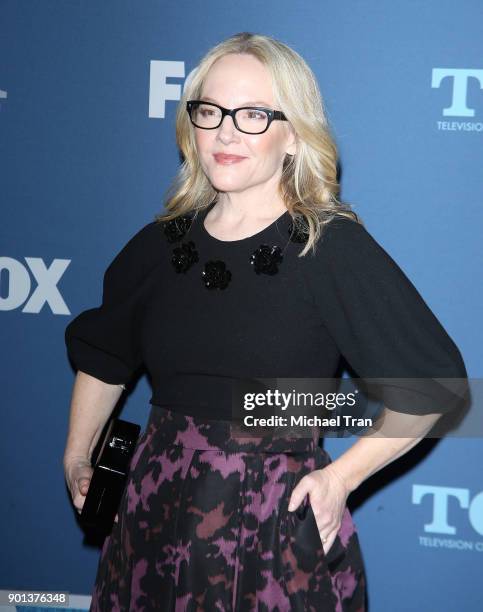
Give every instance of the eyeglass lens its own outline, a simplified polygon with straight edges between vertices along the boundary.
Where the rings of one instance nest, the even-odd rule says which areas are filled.
[[[266,112],[251,108],[245,108],[237,111],[235,115],[239,128],[244,131],[255,134],[264,131],[267,126],[269,118]],[[203,104],[194,104],[191,113],[191,118],[194,124],[199,127],[208,129],[218,127],[221,122],[222,114],[221,110],[217,107],[208,103]]]

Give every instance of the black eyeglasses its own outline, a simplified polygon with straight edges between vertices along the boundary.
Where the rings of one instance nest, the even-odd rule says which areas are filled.
[[[239,131],[249,134],[261,134],[268,130],[270,125],[273,120],[279,120],[288,121],[283,112],[261,107],[242,107],[234,109],[228,109],[216,104],[207,102],[200,100],[191,100],[186,102],[186,109],[193,125],[202,129],[215,129],[219,127],[226,115],[231,115],[235,126]]]

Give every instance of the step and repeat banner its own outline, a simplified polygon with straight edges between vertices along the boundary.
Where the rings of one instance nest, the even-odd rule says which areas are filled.
[[[462,352],[471,379],[481,377],[481,247],[483,196],[483,5],[480,0],[418,2],[287,0],[228,2],[93,0],[0,0],[0,183],[1,213],[0,291],[2,435],[1,556],[0,588],[4,610],[16,609],[9,591],[57,591],[71,594],[65,608],[88,609],[102,542],[82,530],[65,486],[62,465],[74,372],[65,354],[64,329],[80,311],[101,304],[103,270],[128,239],[163,209],[163,197],[181,161],[175,142],[174,115],[187,78],[207,49],[237,32],[248,31],[275,37],[301,53],[316,74],[340,155],[341,195],[363,219],[369,231],[402,267]],[[349,498],[364,555],[368,580],[369,610],[376,612],[480,610],[483,599],[483,493],[481,436],[426,440],[363,483]],[[115,415],[145,425],[149,410],[150,386],[144,375]],[[356,438],[329,439],[324,444],[333,459],[345,451]],[[43,604],[31,602],[31,610]]]

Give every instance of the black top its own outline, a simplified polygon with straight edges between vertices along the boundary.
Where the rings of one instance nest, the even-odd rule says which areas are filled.
[[[298,257],[304,245],[290,239],[292,219],[288,211],[267,227],[249,238],[226,242],[209,235],[203,224],[208,209],[191,218],[187,233],[176,243],[169,242],[164,223],[151,222],[134,235],[109,265],[104,276],[102,305],[80,313],[66,328],[65,336],[68,352],[76,368],[110,384],[127,383],[143,364],[152,378],[153,393],[150,402],[184,413],[209,418],[231,418],[231,386],[234,379],[265,378],[330,378],[335,374],[342,355],[359,378],[466,379],[465,364],[457,347],[403,271],[363,226],[342,216],[328,224],[314,254]],[[426,390],[408,380],[403,393],[392,397],[390,408],[403,413],[422,414],[452,410],[451,399]],[[281,246],[283,257],[276,274],[256,273],[249,256],[262,244]],[[208,289],[201,274],[208,260],[222,260],[232,275],[227,287]],[[173,249],[191,240],[199,258],[186,272],[177,272],[172,262]]]

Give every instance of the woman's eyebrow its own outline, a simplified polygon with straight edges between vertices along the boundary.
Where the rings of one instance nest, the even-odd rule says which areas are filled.
[[[254,105],[261,105],[269,107],[270,106],[266,101],[260,100],[256,100],[254,101],[247,101],[244,103],[240,105],[240,107]],[[201,99],[204,100],[212,102],[216,104],[219,104],[216,100],[208,96],[201,96]]]

